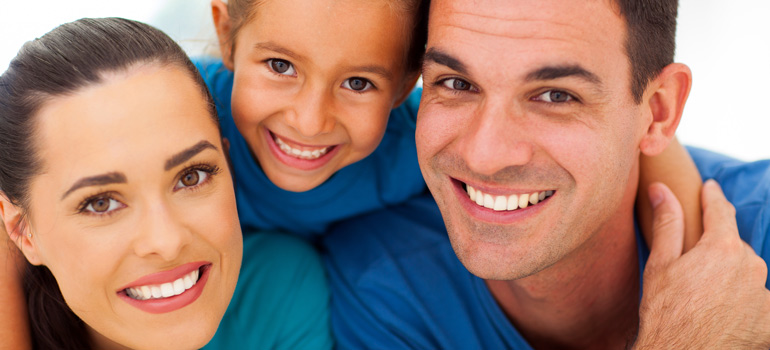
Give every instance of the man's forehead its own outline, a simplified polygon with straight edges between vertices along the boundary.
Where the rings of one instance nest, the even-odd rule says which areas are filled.
[[[580,31],[596,29],[607,25],[607,19],[613,19],[624,28],[624,24],[621,20],[619,7],[615,0],[585,0],[579,1],[545,0],[435,0],[431,2],[431,8],[429,25],[443,23],[448,23],[484,34],[502,36],[526,37],[535,35],[544,31],[545,25],[549,28],[556,26],[568,27],[575,31]]]
[[[613,57],[627,61],[625,46],[625,22],[608,0],[565,1],[561,0],[528,0],[508,1],[496,0],[474,1],[452,0],[434,0],[429,25],[428,50],[436,48],[469,66],[488,67],[490,62],[515,62],[519,68],[531,69],[548,65],[565,66],[580,65],[591,70],[602,70],[603,63]],[[512,71],[516,67],[502,67],[497,65],[497,69]],[[628,64],[613,59],[613,64]]]

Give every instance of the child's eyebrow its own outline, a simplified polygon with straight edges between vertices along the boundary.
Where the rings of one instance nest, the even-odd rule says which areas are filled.
[[[306,57],[293,51],[289,49],[279,45],[272,42],[260,42],[254,45],[254,49],[259,49],[272,51],[286,55],[296,59],[302,60],[306,60]]]
[[[345,71],[352,71],[367,72],[378,75],[387,80],[393,81],[393,75],[391,71],[382,66],[374,65],[367,65],[365,66],[351,66],[345,67]]]

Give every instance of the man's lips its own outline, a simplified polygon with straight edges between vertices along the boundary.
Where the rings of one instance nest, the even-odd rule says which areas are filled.
[[[551,189],[525,189],[515,190],[477,186],[470,185],[454,178],[450,178],[455,193],[462,207],[472,216],[479,220],[501,224],[511,224],[518,221],[536,214],[558,191]]]
[[[543,190],[520,193],[522,192],[499,195],[491,194],[475,188],[468,184],[465,184],[465,190],[468,195],[470,200],[474,202],[478,205],[496,211],[509,211],[527,208],[528,206],[537,204],[552,196],[556,192],[553,190]]]

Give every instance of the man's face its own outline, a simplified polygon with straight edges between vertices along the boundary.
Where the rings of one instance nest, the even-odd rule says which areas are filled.
[[[564,259],[592,251],[591,247],[603,243],[606,233],[631,228],[633,199],[636,192],[639,143],[646,130],[641,113],[642,107],[634,103],[630,93],[630,66],[624,46],[625,24],[613,3],[605,0],[570,2],[556,0],[475,2],[440,0],[432,3],[428,43],[423,75],[424,88],[417,126],[417,149],[422,172],[442,212],[453,247],[461,261],[473,273],[486,279],[516,279],[536,273]]]

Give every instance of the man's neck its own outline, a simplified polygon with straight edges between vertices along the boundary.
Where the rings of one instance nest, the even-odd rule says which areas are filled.
[[[554,265],[529,277],[511,281],[485,281],[488,287],[508,318],[535,349],[593,349],[622,348],[635,337],[638,321],[639,285],[639,266],[632,207],[616,214],[619,219],[609,223],[580,248]]]

